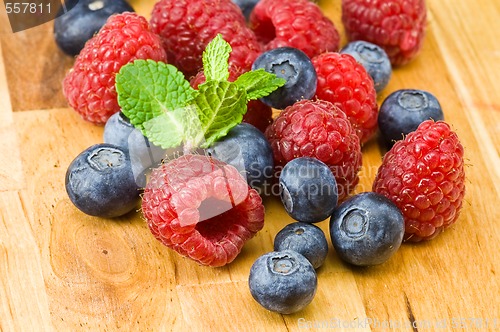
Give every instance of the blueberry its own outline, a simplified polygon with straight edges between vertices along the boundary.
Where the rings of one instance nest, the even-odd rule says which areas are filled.
[[[130,157],[126,151],[117,146],[110,144],[101,143],[91,146],[78,155],[69,166],[66,173],[65,184],[67,193],[70,199],[77,208],[88,215],[111,218],[123,215],[135,208],[139,200],[140,191],[132,172]]]
[[[270,252],[259,257],[254,263],[251,268],[249,278],[249,285],[250,291],[254,299],[266,309],[283,314],[290,314],[301,310],[307,306],[313,299],[315,295],[317,287],[317,277],[315,269],[305,257],[294,251],[286,250],[279,252]]]
[[[402,89],[391,93],[383,102],[380,108],[378,119],[378,123],[381,134],[386,143],[391,145],[396,141],[404,138],[404,136],[415,130],[424,120],[432,119],[436,121],[440,120],[444,120],[444,115],[438,100],[434,95],[426,91],[415,89]]]
[[[298,49],[290,47],[279,47],[263,53],[255,60],[252,66],[253,70],[262,68],[266,71],[286,80],[286,84],[260,100],[269,106],[279,109],[283,109],[302,99],[310,99],[316,94],[317,79],[317,75],[314,67],[310,59],[305,53]]]
[[[80,0],[78,1],[65,1],[66,11],[65,14],[63,5],[59,10],[58,15],[54,23],[54,34],[55,40],[60,49],[67,54],[74,56],[80,53],[86,42],[94,36],[106,22],[111,14],[126,12],[126,11],[133,12],[133,8],[124,0]]]
[[[274,250],[277,251],[291,250],[299,253],[308,259],[315,269],[319,268],[324,262],[328,253],[328,244],[324,232],[318,227],[312,224],[300,222],[294,222],[286,226],[278,232],[274,240]]]
[[[329,217],[337,205],[338,195],[336,180],[333,174],[326,164],[314,158],[306,157],[301,157],[289,161],[282,170],[279,178],[280,196],[286,211],[292,218],[298,221],[312,223],[319,222]]]
[[[391,64],[387,54],[380,46],[364,41],[353,41],[346,45],[339,53],[348,54],[354,57],[366,70],[372,78],[374,82],[375,89],[378,94],[386,87],[390,79],[392,72]]]
[[[256,190],[263,191],[265,185],[269,184],[272,178],[274,166],[273,153],[270,144],[262,132],[254,126],[247,123],[241,123],[230,130],[227,135],[218,141],[211,147],[207,149],[208,153],[215,158],[232,165],[238,169],[245,176],[250,186]]]
[[[239,6],[241,10],[247,21],[249,20],[250,15],[252,11],[255,6],[260,0],[232,0],[232,2]]]
[[[113,144],[128,150],[130,135],[135,129],[134,125],[132,125],[127,117],[121,112],[117,112],[110,117],[107,121],[104,127],[103,136],[104,143]]]
[[[380,264],[388,260],[400,247],[405,229],[403,215],[396,205],[384,196],[373,192],[366,192],[354,196],[340,204],[331,216],[330,223],[330,234],[332,243],[339,257],[346,262],[359,266],[367,266]]]
[[[145,176],[151,169],[160,165],[163,160],[171,158],[179,154],[182,149],[164,149],[151,143],[141,132],[132,125],[127,117],[121,112],[117,112],[111,116],[105,124],[103,136],[104,143],[114,144],[129,152],[133,173],[139,187],[145,187]]]

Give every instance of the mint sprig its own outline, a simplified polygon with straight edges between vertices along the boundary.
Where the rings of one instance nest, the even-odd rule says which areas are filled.
[[[178,109],[191,104],[198,92],[190,86],[189,82],[185,80],[183,73],[179,71],[175,66],[151,60],[136,60],[132,64],[124,65],[116,76],[116,89],[118,97],[118,103],[122,111],[132,124],[144,132],[143,123],[148,121],[169,111]]]
[[[245,90],[247,95],[247,101],[261,98],[267,96],[279,87],[284,86],[285,80],[267,72],[261,68],[256,70],[255,70],[244,73],[238,77],[234,83],[241,89]]]
[[[151,142],[164,148],[171,148],[183,145],[186,153],[199,147],[206,148],[225,135],[235,126],[241,122],[247,110],[247,102],[266,96],[286,83],[284,79],[278,78],[273,74],[260,69],[242,74],[235,82],[228,82],[229,72],[228,61],[232,47],[218,34],[207,46],[202,57],[206,82],[200,85],[198,90],[193,89],[183,75],[175,66],[150,60],[137,60],[122,67],[116,77],[116,88],[119,105],[132,124],[143,132]]]
[[[204,72],[207,82],[212,81],[227,81],[229,74],[229,64],[228,62],[231,51],[231,46],[226,42],[219,33],[207,46],[203,53],[202,59]]]
[[[202,86],[200,86],[200,92],[195,100],[196,104],[199,109],[199,118],[204,136],[205,142],[201,143],[200,147],[205,148],[209,146],[218,139],[226,135],[230,129],[242,121],[243,116],[246,111],[246,91],[240,88],[235,84],[225,81],[208,81]]]

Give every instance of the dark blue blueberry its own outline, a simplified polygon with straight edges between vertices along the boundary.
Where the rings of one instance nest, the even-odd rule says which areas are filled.
[[[376,92],[379,93],[386,87],[390,79],[392,72],[391,64],[387,54],[380,46],[364,41],[353,41],[346,45],[340,52],[341,53],[348,54],[354,57],[366,70],[373,80]]]
[[[283,314],[290,314],[301,310],[307,306],[313,299],[315,295],[317,287],[317,277],[315,269],[305,257],[295,251],[287,250],[285,251],[268,253],[261,256],[255,261],[251,268],[249,278],[249,287],[252,295],[255,300],[266,309]]]
[[[250,15],[252,11],[255,6],[260,0],[232,0],[232,2],[239,6],[241,10],[247,21],[249,20]]]
[[[172,158],[179,154],[182,149],[164,149],[151,143],[143,134],[130,123],[128,118],[121,112],[117,112],[111,116],[105,124],[103,136],[104,143],[114,144],[129,152],[133,172],[139,186],[144,188],[145,184],[145,176],[151,169],[160,165],[163,160]]]
[[[298,252],[309,260],[315,269],[319,268],[324,262],[328,253],[328,244],[324,232],[318,227],[312,224],[300,222],[296,222],[286,225],[282,230],[278,232],[274,240],[274,250],[279,251],[290,250]]]
[[[128,150],[130,135],[135,129],[135,128],[130,122],[128,118],[121,112],[118,112],[109,117],[104,127],[103,136],[104,143],[114,144],[123,148],[124,149]]]
[[[313,223],[322,221],[329,217],[337,205],[338,197],[337,186],[335,178],[333,174],[326,164],[314,158],[305,157],[301,157],[292,160],[286,164],[279,177],[280,196],[286,211],[293,219],[303,222]]]
[[[429,92],[415,89],[402,89],[392,93],[385,99],[380,108],[378,119],[378,125],[383,139],[391,146],[395,141],[403,139],[405,135],[416,130],[419,125],[425,120],[432,119],[436,121],[440,120],[444,120],[444,115],[439,102],[436,97]]]
[[[402,242],[405,229],[403,215],[396,205],[384,196],[373,192],[367,192],[353,196],[339,205],[332,215],[330,221],[330,234],[332,243],[338,256],[344,261],[357,266],[369,266],[384,263],[398,250]]]
[[[317,80],[317,75],[314,67],[310,59],[305,53],[298,49],[290,47],[279,47],[263,53],[256,59],[252,66],[253,70],[262,68],[266,71],[286,80],[286,84],[260,100],[267,105],[277,109],[283,109],[302,99],[310,99],[316,94]]]
[[[265,186],[269,184],[272,178],[274,166],[273,153],[270,144],[262,132],[252,125],[245,123],[240,123],[229,131],[228,135],[217,141],[214,145],[207,149],[208,153],[215,158],[232,165],[238,169],[246,178],[249,185],[257,190],[263,191]]]
[[[94,145],[86,149],[75,158],[69,166],[67,170],[65,181],[66,190],[70,199],[77,208],[88,215],[111,218],[123,215],[134,209],[139,201],[140,189],[136,183],[132,170],[130,158],[126,151],[117,146],[103,143]]]
[[[77,1],[65,1],[66,8],[70,7],[69,11],[64,14],[64,7],[61,6],[58,14],[61,15],[54,21],[54,34],[55,40],[60,49],[67,54],[74,56],[80,53],[87,41],[94,36],[106,22],[109,17],[113,14],[128,11],[132,13],[133,9],[125,0],[81,0]]]

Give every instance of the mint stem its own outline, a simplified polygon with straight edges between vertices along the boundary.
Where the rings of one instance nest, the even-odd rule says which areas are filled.
[[[186,141],[183,147],[183,154],[185,155],[192,154],[193,150],[194,150],[194,146],[192,142],[188,141]]]

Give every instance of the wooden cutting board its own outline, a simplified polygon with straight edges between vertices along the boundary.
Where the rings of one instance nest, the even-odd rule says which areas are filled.
[[[203,267],[174,253],[154,239],[138,212],[113,220],[90,217],[78,211],[69,200],[63,187],[66,168],[75,156],[88,146],[102,141],[102,128],[85,122],[69,108],[61,93],[61,81],[74,60],[62,54],[54,44],[51,23],[13,34],[2,6],[0,14],[0,331],[77,330],[238,330],[245,331],[326,330],[375,330],[428,331],[462,329],[489,331],[500,328],[500,232],[499,228],[500,152],[500,47],[497,40],[500,27],[500,3],[496,0],[428,0],[428,32],[421,55],[409,65],[396,69],[389,85],[379,99],[379,103],[392,91],[402,88],[422,88],[436,95],[444,108],[445,116],[462,139],[467,160],[467,191],[464,207],[457,223],[433,241],[419,244],[406,244],[385,264],[370,268],[353,268],[341,263],[333,250],[318,274],[319,285],[316,297],[306,309],[293,315],[280,315],[261,308],[251,297],[247,284],[249,269],[258,256],[272,250],[272,239],[281,228],[291,221],[276,199],[265,199],[267,212],[265,228],[245,246],[240,256],[231,265],[221,268]],[[369,191],[383,153],[376,139],[363,147],[363,168],[357,192]],[[324,1],[320,4],[344,36],[340,18],[340,0]],[[148,17],[155,0],[136,0],[131,2],[138,12]],[[317,224],[327,233],[328,222]]]

